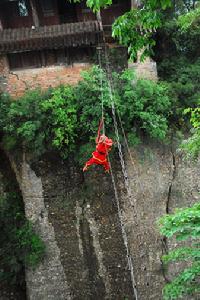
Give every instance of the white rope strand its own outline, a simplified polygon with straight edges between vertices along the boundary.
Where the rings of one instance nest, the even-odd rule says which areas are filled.
[[[124,244],[126,251],[127,260],[128,264],[128,269],[130,270],[132,286],[133,288],[135,299],[136,300],[138,300],[138,296],[137,292],[136,283],[135,279],[134,274],[133,264],[129,248],[127,236],[124,225],[122,212],[120,207],[120,203],[117,189],[115,179],[113,173],[112,167],[110,161],[111,160],[109,160],[111,175],[113,185],[115,196],[117,207],[118,214],[121,230]]]
[[[100,71],[101,74],[100,79],[101,95],[101,102],[102,118],[102,128],[104,136],[105,134],[105,130],[104,115],[104,106],[103,99],[104,101],[103,97],[104,99],[103,90],[103,72],[102,68],[101,55],[101,51],[102,49],[99,45],[97,49],[98,51],[98,56]]]
[[[108,79],[109,94],[111,101],[111,105],[114,124],[115,134],[116,136],[118,149],[122,171],[124,179],[125,186],[127,191],[128,198],[131,204],[130,197],[131,199],[131,192],[129,184],[128,176],[123,156],[121,143],[120,142],[118,127],[117,122],[115,110],[115,106],[113,96],[111,82],[111,77],[108,58],[105,41],[105,36],[103,36],[104,40],[105,54],[105,59],[107,71]],[[130,271],[133,290],[135,298],[135,300],[138,300],[138,296],[134,274],[134,271],[133,264],[129,247],[127,235],[124,224],[123,220],[122,213],[120,206],[120,203],[116,186],[115,179],[113,173],[111,164],[109,159],[112,180],[117,206],[118,215],[120,223],[121,230],[124,244],[126,250],[126,254],[128,263],[128,267]],[[101,82],[100,80],[102,95],[101,93],[102,105],[102,118],[103,116],[103,112],[104,108],[103,103],[103,81],[101,76]],[[99,53],[99,63],[101,70],[101,59],[100,50]],[[99,19],[102,27],[101,17],[100,13],[98,17]],[[104,124],[104,119],[103,121],[103,126]],[[137,214],[134,215],[137,216]],[[103,77],[103,72],[102,75]]]
[[[137,213],[134,206],[131,201],[131,196],[132,194],[130,188],[128,176],[123,155],[122,148],[120,141],[118,127],[115,109],[115,107],[112,89],[112,80],[111,71],[109,66],[108,53],[107,55],[106,45],[105,47],[105,59],[107,70],[108,79],[109,95],[110,95],[112,112],[114,124],[115,133],[117,141],[118,150],[123,176],[129,202],[133,208],[134,210],[134,217],[138,218],[137,217]],[[131,257],[129,247],[128,240],[123,221],[122,216],[118,195],[114,178],[112,170],[111,172],[112,180],[115,193],[115,197],[116,199],[118,212],[124,243],[126,249],[127,257],[129,268],[131,274],[131,278],[134,294],[136,300],[138,300],[138,296],[134,272],[133,262]],[[137,226],[137,222],[135,222],[136,224]]]

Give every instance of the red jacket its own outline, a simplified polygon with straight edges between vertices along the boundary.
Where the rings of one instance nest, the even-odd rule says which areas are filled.
[[[113,143],[112,139],[110,139],[107,137],[103,135],[99,136],[101,137],[97,137],[96,143],[97,141],[96,151],[93,152],[93,158],[97,159],[99,162],[103,162],[106,161],[108,153],[111,149]]]

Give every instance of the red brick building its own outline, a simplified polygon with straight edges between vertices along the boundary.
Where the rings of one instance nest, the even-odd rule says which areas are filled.
[[[58,85],[62,83],[73,84],[77,82],[80,78],[80,70],[88,68],[95,53],[96,47],[101,40],[102,34],[100,26],[91,10],[87,8],[84,2],[77,4],[71,3],[66,0],[0,0],[0,86],[1,90],[9,92],[12,96],[19,96],[23,94],[25,90],[41,86],[45,88]],[[122,1],[118,0],[114,0],[112,6],[102,11],[101,13],[103,25],[108,28],[118,16],[130,9],[131,1],[127,0]]]

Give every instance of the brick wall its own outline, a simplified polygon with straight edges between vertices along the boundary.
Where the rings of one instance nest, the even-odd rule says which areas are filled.
[[[2,91],[6,90],[7,86],[7,75],[9,71],[8,64],[6,56],[4,56],[0,55],[0,91]]]
[[[9,72],[8,62],[7,61],[7,57],[2,55],[0,55],[0,76],[5,75]]]
[[[14,71],[9,71],[7,60],[5,56],[0,56],[0,89],[4,91],[9,93],[12,97],[18,97],[23,95],[25,91],[39,87],[41,87],[44,89],[57,86],[61,84],[76,84],[81,78],[81,71],[88,69],[91,65],[88,63],[76,63],[70,66],[55,66],[39,68],[31,69],[26,69]]]
[[[88,63],[75,63],[69,66],[55,66],[39,68],[18,70],[14,71],[9,70],[8,62],[6,56],[0,56],[0,91],[2,90],[7,92],[14,97],[18,97],[23,95],[25,91],[39,87],[46,89],[49,87],[53,87],[57,86],[61,84],[76,84],[81,78],[81,71],[89,68],[92,65]],[[157,74],[156,63],[148,58],[143,63],[139,62],[129,64],[129,67],[134,69],[138,78],[144,78],[153,80],[157,80]]]

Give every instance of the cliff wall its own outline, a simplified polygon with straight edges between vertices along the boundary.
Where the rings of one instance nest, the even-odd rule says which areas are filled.
[[[103,172],[100,167],[91,168],[83,177],[82,172],[71,163],[60,160],[57,156],[52,154],[46,156],[33,165],[25,155],[17,161],[10,155],[10,161],[17,178],[24,200],[26,217],[33,222],[36,230],[46,242],[47,248],[46,258],[36,270],[26,270],[27,297],[31,300],[59,299],[69,299],[86,300],[90,299],[129,300],[135,299],[119,220],[116,202],[112,185],[111,176]],[[199,174],[199,161],[195,163],[185,161],[179,152],[169,146],[146,143],[139,146],[131,152],[132,160],[128,154],[126,160],[131,190],[131,197],[127,197],[119,162],[117,157],[113,158],[113,170],[117,185],[121,208],[132,259],[138,299],[143,300],[160,300],[164,283],[176,271],[174,267],[170,269],[168,273],[164,270],[160,258],[167,249],[174,247],[175,242],[169,242],[161,237],[156,226],[156,221],[161,215],[174,211],[175,207],[191,206],[197,200],[200,189]]]

